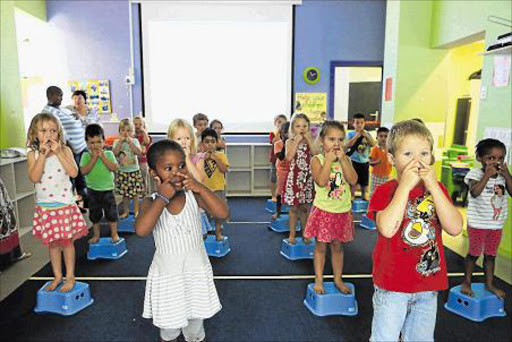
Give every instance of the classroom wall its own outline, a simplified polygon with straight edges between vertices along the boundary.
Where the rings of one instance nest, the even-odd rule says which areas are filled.
[[[294,92],[324,92],[329,93],[330,79],[330,61],[383,61],[384,55],[384,35],[386,11],[386,1],[312,1],[304,0],[300,6],[296,6],[295,14],[294,85]],[[304,82],[303,75],[303,70],[311,65],[320,69],[320,81],[314,85],[309,85]]]
[[[1,33],[0,46],[0,124],[0,148],[4,148],[16,146],[20,147],[25,145],[25,140],[26,134],[23,119],[23,113],[17,47],[17,41],[15,23],[15,9],[19,8],[43,20],[46,20],[46,8],[44,0],[36,0],[32,1],[0,1],[0,29]]]
[[[128,91],[124,81],[130,65],[129,16],[129,1],[73,1],[47,0],[48,22],[59,36],[59,44],[66,46],[68,65],[69,79],[109,79],[110,81],[112,111],[118,114],[120,118],[128,117],[130,113],[130,107]],[[70,103],[72,99],[63,99],[64,104]],[[67,84],[60,84],[60,88],[67,88]]]

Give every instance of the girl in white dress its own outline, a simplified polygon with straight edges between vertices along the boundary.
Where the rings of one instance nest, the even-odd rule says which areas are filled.
[[[157,192],[143,200],[142,213],[136,218],[135,229],[138,236],[146,236],[153,232],[156,250],[147,278],[144,305],[143,317],[153,319],[153,324],[160,329],[160,336],[163,341],[176,340],[182,332],[186,341],[202,341],[205,337],[203,320],[211,317],[220,310],[221,306],[213,280],[213,273],[203,242],[199,212],[200,207],[208,211],[214,218],[223,219],[228,217],[228,208],[225,202],[191,176],[187,169],[184,151],[178,143],[166,139],[153,144],[148,151],[147,156],[150,176],[154,179],[157,185]]]

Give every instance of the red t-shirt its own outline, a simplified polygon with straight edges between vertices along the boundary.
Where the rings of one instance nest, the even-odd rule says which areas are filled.
[[[271,147],[269,154],[269,162],[272,162],[270,163],[275,164],[276,162],[276,158],[273,152],[273,150]],[[275,133],[274,132],[270,132],[269,137],[270,144],[274,145],[272,144],[274,143],[273,141],[275,137]]]
[[[392,238],[386,238],[379,233],[373,256],[373,278],[374,284],[381,288],[389,291],[409,293],[444,290],[448,287],[446,264],[442,239],[442,229],[434,208],[434,203],[431,196],[421,183],[410,192],[408,202],[400,229]],[[368,218],[375,220],[376,212],[384,210],[390,203],[398,186],[398,180],[389,180],[376,189],[370,201],[367,214]],[[446,189],[442,183],[438,182],[445,195],[451,200]]]
[[[142,154],[138,158],[139,163],[147,163],[147,161],[146,154],[152,142],[152,137],[148,135],[149,139],[149,143],[148,145],[144,145],[143,143],[144,137],[141,133],[141,135],[136,135],[136,137],[138,140],[141,146]]]

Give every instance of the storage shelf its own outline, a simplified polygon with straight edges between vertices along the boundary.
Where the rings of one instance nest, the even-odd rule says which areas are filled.
[[[35,193],[35,191],[26,191],[28,192],[17,193],[16,198],[15,200],[18,201],[24,198],[29,196],[33,196]],[[11,200],[13,200],[12,197]]]
[[[512,52],[512,45],[508,45],[510,46],[507,46],[490,51],[488,51],[482,52],[477,54],[482,55],[493,55],[491,54],[498,55],[502,54],[506,55],[508,54],[509,56]]]

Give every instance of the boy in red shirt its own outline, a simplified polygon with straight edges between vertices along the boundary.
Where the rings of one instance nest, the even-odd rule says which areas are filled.
[[[413,120],[407,120],[395,124],[390,131],[387,144],[390,158],[397,172],[397,179],[388,181],[377,188],[369,203],[368,217],[375,220],[379,234],[373,257],[373,278],[375,290],[373,298],[374,313],[370,341],[397,341],[401,333],[403,341],[433,341],[437,307],[437,291],[447,289],[448,285],[442,235],[442,230],[453,236],[459,235],[462,230],[463,221],[461,215],[453,205],[444,185],[437,181],[434,171],[430,166],[433,162],[433,137],[425,126]]]

